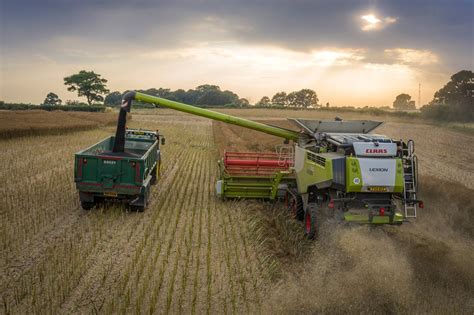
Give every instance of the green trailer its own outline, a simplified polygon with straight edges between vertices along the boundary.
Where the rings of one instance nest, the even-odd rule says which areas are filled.
[[[160,152],[160,140],[163,145],[164,140],[158,131],[126,129],[125,134],[125,150],[121,152],[113,152],[116,137],[111,136],[75,154],[75,160],[74,175],[76,187],[79,192],[80,201],[83,209],[88,210],[104,200],[117,200],[127,202],[134,211],[143,211],[147,206],[150,196],[150,186],[155,184],[160,174],[161,157]]]

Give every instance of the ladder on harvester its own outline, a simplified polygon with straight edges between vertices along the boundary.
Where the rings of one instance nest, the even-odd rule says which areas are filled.
[[[417,218],[417,203],[415,202],[417,199],[417,179],[418,175],[417,164],[417,158],[414,152],[414,144],[413,140],[408,140],[406,148],[403,148],[403,156],[404,178],[404,198],[403,202],[404,210],[404,214],[405,218]]]

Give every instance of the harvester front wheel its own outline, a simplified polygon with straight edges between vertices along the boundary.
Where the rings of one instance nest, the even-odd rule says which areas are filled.
[[[304,217],[304,209],[302,197],[300,195],[296,194],[297,195],[290,195],[289,205],[288,210],[289,208],[290,213],[293,217],[294,218],[300,221],[303,221]]]
[[[308,239],[314,239],[318,238],[319,230],[319,220],[317,216],[317,205],[312,203],[308,204],[308,205],[304,215],[304,222],[305,234]]]

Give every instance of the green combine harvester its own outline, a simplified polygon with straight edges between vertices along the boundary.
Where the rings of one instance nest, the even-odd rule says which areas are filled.
[[[369,134],[382,123],[367,120],[345,121],[338,119],[331,121],[296,119],[289,119],[300,130],[299,132],[269,125],[137,92],[129,92],[124,95],[121,112],[130,111],[132,100],[149,103],[255,130],[285,139],[291,145],[281,145],[275,153],[237,153],[227,152],[220,162],[220,177],[216,185],[216,194],[223,198],[258,198],[274,200],[278,198],[285,198],[288,206],[296,218],[304,221],[304,230],[309,239],[317,237],[321,211],[324,207],[339,215],[347,221],[371,224],[400,224],[408,219],[416,217],[417,206],[423,209],[423,202],[417,199],[417,159],[414,153],[414,143],[411,139],[406,143],[401,140],[395,140],[382,135]]]

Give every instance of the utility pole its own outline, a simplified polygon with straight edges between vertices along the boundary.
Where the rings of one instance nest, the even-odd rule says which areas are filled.
[[[421,83],[419,83],[418,98],[418,106],[420,109],[421,105]]]

